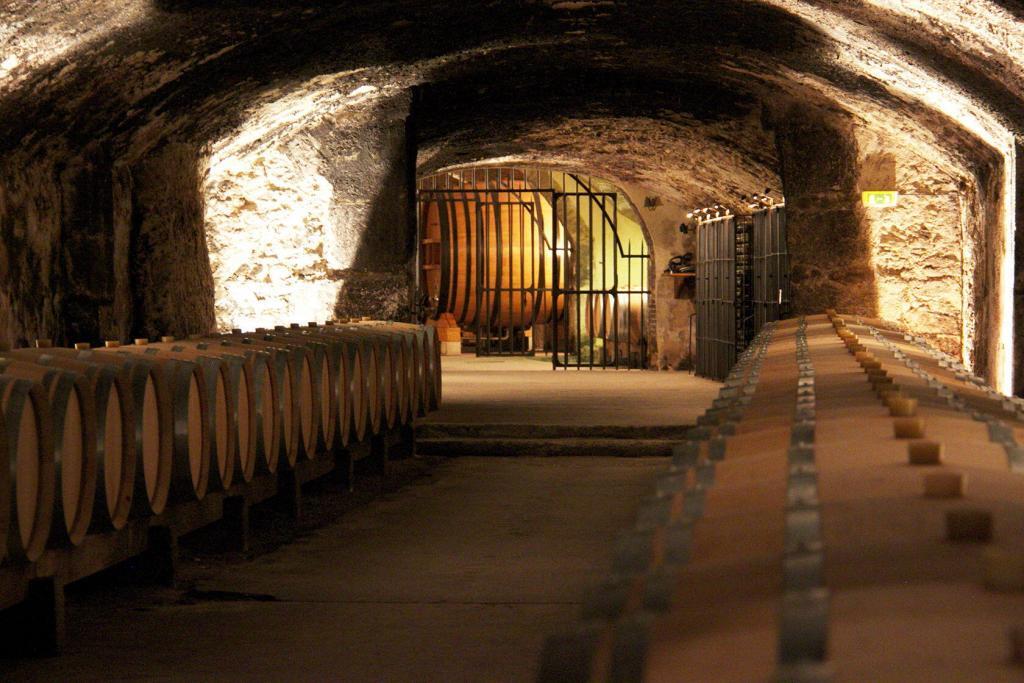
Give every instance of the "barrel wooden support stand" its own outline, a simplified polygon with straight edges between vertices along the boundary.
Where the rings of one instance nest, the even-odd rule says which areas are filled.
[[[296,470],[284,470],[277,473],[277,495],[276,500],[278,507],[288,515],[296,525],[300,524],[302,519],[302,500],[301,481]]]
[[[298,525],[302,523],[302,485],[327,477],[335,477],[351,490],[357,464],[371,464],[374,471],[385,473],[388,461],[413,454],[412,429],[402,427],[338,450],[334,456],[325,453],[314,459],[298,461],[293,468],[256,476],[249,482],[237,482],[229,490],[209,492],[203,499],[171,503],[161,515],[131,519],[121,530],[90,534],[78,546],[49,549],[35,564],[16,563],[0,566],[0,659],[58,655],[64,640],[64,586],[128,560],[136,560],[139,580],[173,587],[178,563],[180,538],[195,531],[218,524],[223,538],[221,546],[226,552],[247,552],[251,545],[250,513],[252,506],[266,502],[282,506]]]
[[[65,632],[64,626],[65,614],[64,588],[57,577],[51,576],[31,579],[27,582],[25,600],[0,614],[0,655],[6,658],[21,657],[42,657],[58,655],[63,647]]]
[[[223,515],[220,523],[222,548],[226,551],[245,553],[249,551],[251,544],[250,503],[246,495],[227,495],[223,502]]]
[[[404,426],[397,429],[373,436],[369,440],[369,453],[358,459],[360,471],[380,476],[386,476],[391,462],[408,458],[414,454],[416,450],[412,446],[413,430]]]
[[[335,465],[332,475],[332,479],[335,484],[343,487],[350,492],[354,491],[355,475],[355,464],[356,460],[351,449],[340,449],[336,452],[335,459]]]
[[[158,524],[150,526],[147,530],[147,547],[140,559],[140,565],[139,569],[141,577],[158,585],[172,587],[174,586],[179,560],[178,536],[170,525]]]
[[[394,442],[388,446],[388,461],[408,459],[416,455],[415,447],[414,430],[412,425],[403,425],[394,432]]]

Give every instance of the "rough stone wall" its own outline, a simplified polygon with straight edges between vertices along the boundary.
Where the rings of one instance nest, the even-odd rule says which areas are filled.
[[[329,316],[339,286],[331,274],[339,267],[330,260],[335,251],[330,244],[332,184],[322,174],[322,158],[314,137],[300,134],[245,154],[216,160],[203,184],[206,203],[205,225],[215,291],[216,325],[222,330],[237,328],[251,329],[284,323],[322,320]]]
[[[59,283],[62,277],[62,261],[59,247],[61,231],[61,193],[55,167],[50,159],[31,160],[18,154],[4,159],[0,181],[0,224],[3,238],[0,242],[0,315],[1,342],[23,344],[35,338],[56,335],[62,311]]]
[[[682,292],[682,298],[676,298],[676,288],[680,280],[664,273],[671,257],[696,250],[693,232],[685,235],[679,232],[679,225],[685,221],[689,208],[641,185],[627,183],[622,185],[623,191],[630,196],[645,224],[650,241],[652,254],[650,280],[653,329],[648,335],[653,341],[650,367],[662,370],[679,370],[692,368],[689,320],[694,311],[692,287]],[[644,206],[646,197],[657,197],[656,206]]]
[[[974,220],[969,224],[970,244],[974,254],[972,279],[973,283],[973,305],[978,333],[974,347],[974,364],[977,373],[994,382],[992,372],[1000,352],[1000,291],[1001,257],[1006,249],[1002,233],[1003,219],[1001,215],[1003,180],[999,163],[993,161],[992,165],[980,165],[976,174],[978,191],[973,210]]]
[[[875,273],[879,317],[892,321],[923,336],[948,353],[959,356],[965,348],[972,348],[974,336],[964,339],[966,301],[964,287],[964,243],[967,227],[964,221],[963,204],[967,199],[960,180],[949,175],[928,161],[904,150],[896,143],[858,128],[857,135],[860,172],[858,190],[895,190],[899,192],[899,205],[889,208],[864,208],[863,219],[871,237],[871,260]]]
[[[805,108],[791,106],[777,122],[777,139],[787,212],[788,240],[792,270],[793,310],[795,314],[813,314],[830,307],[854,314],[875,315],[877,303],[876,282],[870,259],[869,234],[863,220],[863,212],[858,201],[858,151],[850,122],[842,119],[817,116]]]
[[[414,268],[416,231],[414,195],[416,150],[415,138],[410,135],[410,95],[406,93],[395,97],[383,99],[356,120],[340,127],[323,124],[317,134],[321,136],[324,152],[330,159],[329,175],[336,189],[331,204],[331,215],[335,232],[333,260],[337,262],[342,283],[337,295],[334,314],[339,317],[368,316],[386,319],[411,319],[412,272]]]
[[[213,283],[203,228],[204,208],[201,187],[206,163],[194,146],[182,144],[167,144],[131,168],[133,191],[132,211],[131,278],[135,293],[132,330],[136,336],[184,335],[210,332],[214,327]]]
[[[0,165],[0,308],[0,343],[25,345],[38,338],[50,338],[61,342],[90,341],[127,336],[130,320],[130,290],[127,285],[128,224],[115,218],[115,208],[124,200],[116,195],[111,161],[94,146],[77,155],[71,155],[63,148],[50,149],[29,159],[17,154],[6,157]]]
[[[407,135],[408,97],[381,98],[375,105],[352,112],[341,111],[280,135],[270,134],[258,145],[238,146],[230,139],[221,143],[222,151],[215,156],[203,188],[206,198],[206,230],[216,290],[216,315],[218,328],[270,326],[277,323],[319,321],[336,316],[409,317],[410,260],[414,255],[414,222],[410,222],[411,174]],[[235,136],[245,138],[246,125]]]

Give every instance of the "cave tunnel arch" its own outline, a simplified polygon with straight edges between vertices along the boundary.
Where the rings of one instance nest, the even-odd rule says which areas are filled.
[[[806,209],[807,224],[830,228],[804,234],[808,264],[797,262],[798,296],[808,311],[829,304],[890,317],[957,353],[1006,390],[1012,354],[1016,147],[1012,132],[1020,129],[1023,70],[1014,56],[1015,35],[995,36],[983,19],[1018,22],[1013,3],[982,2],[973,16],[958,16],[947,3],[849,3],[839,8],[794,0],[617,4],[606,9],[553,3],[501,3],[484,17],[414,1],[388,4],[346,3],[330,9],[305,1],[246,3],[163,2],[123,8],[96,0],[65,13],[56,3],[13,4],[3,11],[9,46],[0,66],[0,149],[4,150],[2,219],[7,287],[0,298],[0,328],[9,343],[50,336],[65,341],[200,331],[215,324],[214,279],[208,266],[211,181],[223,161],[244,163],[276,145],[279,170],[331,166],[328,157],[357,159],[335,165],[311,194],[320,214],[321,233],[335,232],[322,254],[303,254],[309,273],[295,279],[317,283],[319,300],[352,312],[360,296],[380,290],[396,311],[409,271],[411,189],[417,169],[513,155],[568,156],[573,134],[612,157],[619,142],[622,176],[654,195],[672,197],[682,206],[733,200],[736,186],[693,182],[691,160],[647,164],[663,141],[688,129],[706,145],[718,145],[723,179],[751,164],[775,167],[790,207]],[[502,144],[472,129],[488,129],[463,106],[450,117],[416,91],[456,94],[455,102],[533,99],[533,109],[508,107]],[[894,157],[907,206],[884,217],[856,205],[855,193],[888,174],[876,172],[886,155]],[[831,261],[817,261],[826,233],[853,247]],[[601,140],[585,131],[612,120],[619,125],[619,140]],[[905,245],[924,266],[915,270],[897,253]],[[566,137],[540,139],[535,130],[546,123]],[[386,256],[353,257],[353,242]],[[541,92],[552,80],[563,85],[560,98]],[[908,291],[925,291],[908,307],[897,305]],[[582,105],[567,115],[566,99]],[[724,110],[745,112],[729,122]],[[937,280],[950,285],[927,294]]]

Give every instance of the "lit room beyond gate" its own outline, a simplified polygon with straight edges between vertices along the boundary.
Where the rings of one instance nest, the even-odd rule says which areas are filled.
[[[472,168],[436,174],[420,180],[418,192],[420,239],[418,288],[425,318],[449,320],[459,328],[461,341],[479,356],[546,355],[556,368],[644,368],[648,361],[648,312],[650,251],[638,217],[614,186],[600,180],[565,172],[532,168]]]

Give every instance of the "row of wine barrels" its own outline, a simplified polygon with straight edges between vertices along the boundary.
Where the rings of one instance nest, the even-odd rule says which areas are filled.
[[[169,422],[171,445],[169,498],[174,501],[204,498],[210,484],[210,437],[208,413],[211,409],[208,399],[206,376],[202,367],[193,361],[169,357],[166,353],[140,345],[122,346],[115,342],[97,350],[98,354],[136,358],[147,361],[162,378],[166,387],[164,415]]]
[[[215,434],[213,453],[217,462],[215,487],[229,488],[237,481],[250,482],[257,472],[268,472],[266,451],[274,438],[274,395],[268,354],[259,351],[232,347],[226,344],[199,340],[177,340],[165,336],[160,342],[146,345],[165,353],[202,363],[210,374],[216,368],[216,390],[211,397],[216,407],[212,425]]]
[[[0,373],[40,385],[47,397],[52,434],[55,495],[49,538],[58,543],[69,540],[76,544],[84,538],[91,523],[97,478],[96,447],[94,434],[95,418],[95,405],[92,384],[82,373],[43,366],[28,360],[5,357],[0,359]]]
[[[417,382],[420,387],[422,406],[419,414],[424,415],[428,412],[439,408],[441,400],[441,391],[442,383],[440,346],[437,329],[431,326],[423,326],[404,323],[391,322],[383,323],[371,321],[367,324],[383,325],[412,334],[419,339],[418,343],[422,350],[422,364],[419,377]]]
[[[425,415],[430,411],[435,411],[439,407],[441,398],[441,354],[440,345],[435,328],[403,323],[383,323],[370,321],[357,323],[356,325],[377,327],[397,331],[411,336],[417,367],[410,379],[419,390],[417,415]]]
[[[289,467],[294,466],[302,454],[315,454],[316,445],[317,415],[319,407],[319,381],[314,369],[316,360],[313,348],[262,332],[249,334],[236,333],[223,338],[211,337],[211,341],[222,341],[239,348],[249,347],[266,354],[269,358],[275,392],[275,407],[280,427],[277,431],[278,437],[270,453],[269,467],[276,472],[279,463],[283,462]]]
[[[90,530],[120,529],[127,523],[131,513],[136,473],[136,454],[132,438],[133,412],[134,407],[130,398],[129,380],[115,367],[67,356],[54,352],[43,344],[43,348],[20,349],[8,353],[10,357],[52,368],[82,375],[91,383],[95,414],[94,439],[95,443],[96,483]]]
[[[172,427],[171,399],[168,386],[157,366],[146,358],[91,349],[88,344],[77,344],[75,349],[47,348],[46,353],[51,357],[85,362],[116,370],[128,392],[121,394],[122,403],[121,412],[129,417],[122,468],[133,467],[123,461],[130,460],[134,463],[134,484],[132,488],[130,516],[140,516],[162,513],[166,507],[170,494],[174,445]],[[117,465],[110,462],[109,469],[116,469]],[[113,449],[107,453],[117,454]]]
[[[449,193],[437,192],[424,204],[425,238],[432,244],[440,244],[439,277],[430,272],[425,280],[429,295],[438,299],[438,311],[452,313],[460,326],[470,327],[483,317],[483,323],[505,327],[528,327],[560,319],[563,307],[560,298],[557,311],[552,301],[551,288],[557,269],[564,269],[563,259],[555,259],[549,243],[551,235],[545,235],[543,214],[551,212],[543,199],[520,183],[489,189],[482,183]],[[479,283],[485,283],[486,296],[477,291]]]
[[[272,335],[297,343],[312,343],[322,355],[317,381],[320,391],[319,432],[321,449],[330,450],[335,447],[347,447],[354,439],[362,440],[367,433],[369,383],[376,381],[376,369],[369,371],[364,365],[363,358],[376,359],[361,346],[328,333],[325,328],[316,327],[300,328],[297,324],[287,328],[278,326]]]
[[[0,556],[35,561],[49,547],[80,544],[88,533],[122,529],[133,518],[161,513],[173,502],[202,499],[209,491],[224,490],[278,470],[408,423],[440,402],[440,358],[433,328],[373,321],[288,327],[177,340],[171,337],[125,345],[109,341],[104,348],[58,348],[41,339],[34,348],[0,352],[0,456],[8,459],[0,472]]]

